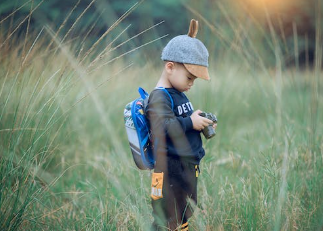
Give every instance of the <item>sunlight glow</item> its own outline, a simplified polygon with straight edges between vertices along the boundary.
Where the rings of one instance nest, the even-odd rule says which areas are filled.
[[[290,6],[291,2],[292,3],[294,2],[291,0],[243,0],[246,4],[252,8],[253,10],[258,11],[266,10],[271,13],[277,12]]]

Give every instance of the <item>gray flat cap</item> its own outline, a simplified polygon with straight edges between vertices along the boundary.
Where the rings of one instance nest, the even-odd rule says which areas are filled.
[[[204,79],[209,80],[210,78],[208,72],[208,60],[209,54],[207,49],[201,41],[195,38],[197,32],[198,24],[196,20],[192,20],[190,27],[189,35],[181,35],[177,36],[170,40],[163,50],[162,52],[161,59],[165,61],[171,61],[181,63],[183,63],[189,72],[198,77]]]
[[[165,61],[171,61],[188,64],[193,64],[208,67],[208,58],[209,54],[207,49],[201,41],[195,38],[190,37],[187,35],[179,35],[170,40],[163,50],[162,54],[161,59]]]

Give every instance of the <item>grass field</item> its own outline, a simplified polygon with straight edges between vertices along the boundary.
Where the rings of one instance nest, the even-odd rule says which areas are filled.
[[[133,162],[124,127],[123,110],[127,103],[137,97],[138,85],[151,92],[161,73],[161,66],[156,66],[148,62],[144,65],[135,61],[141,51],[136,52],[133,59],[120,59],[103,66],[106,61],[116,56],[111,55],[90,65],[88,60],[80,61],[87,53],[70,45],[47,47],[43,35],[51,32],[43,30],[40,34],[29,34],[28,40],[16,37],[6,40],[6,35],[0,36],[0,152],[0,230],[148,230],[152,219],[149,193],[150,189],[150,172],[137,170]],[[211,82],[197,80],[194,87],[187,94],[195,108],[215,113],[218,118],[217,136],[210,140],[204,140],[206,155],[202,162],[198,188],[199,200],[191,225],[192,230],[323,230],[323,91],[320,59],[311,69],[287,68],[281,67],[278,54],[276,68],[260,68],[244,62],[232,62],[230,55],[211,65]],[[317,54],[322,55],[322,51],[318,49]]]

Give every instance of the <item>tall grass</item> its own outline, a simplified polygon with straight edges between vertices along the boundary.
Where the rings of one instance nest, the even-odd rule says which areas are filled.
[[[153,89],[161,71],[160,67],[127,63],[121,56],[126,55],[111,52],[117,46],[112,38],[111,49],[103,53],[99,44],[103,39],[88,48],[82,39],[61,36],[47,27],[37,32],[29,31],[26,39],[21,40],[9,31],[0,35],[0,93],[0,230],[148,230],[152,220],[149,193],[150,172],[136,169],[131,156],[124,128],[122,115],[124,106],[137,96],[137,84],[148,90]],[[212,82],[197,81],[188,96],[195,107],[215,113],[219,120],[216,137],[210,140],[204,140],[206,155],[201,164],[201,175],[199,179],[199,202],[191,222],[191,230],[321,230],[323,226],[323,188],[322,113],[323,105],[321,59],[322,55],[321,32],[317,34],[317,61],[313,69],[286,69],[283,64],[279,45],[272,31],[271,43],[276,59],[276,68],[271,70],[261,65],[254,65],[251,58],[234,64],[228,54],[221,62],[211,66]],[[258,47],[254,46],[252,51],[242,48],[241,53],[251,57]],[[252,36],[245,37],[252,45]]]
[[[89,46],[84,39],[74,38],[68,35],[93,3],[92,1],[73,24],[66,34],[61,36],[59,32],[64,26],[66,19],[56,33],[47,24],[36,33],[27,30],[23,41],[14,35],[25,21],[29,21],[30,16],[36,8],[32,9],[29,16],[8,31],[3,31],[0,38],[1,50],[0,132],[1,142],[0,172],[1,176],[0,198],[1,230],[26,230],[44,229],[49,230],[86,229],[93,230],[102,229],[113,230],[119,227],[128,227],[130,222],[139,227],[130,215],[139,214],[135,205],[132,211],[119,198],[128,195],[127,191],[122,192],[122,185],[126,185],[129,178],[120,181],[114,174],[118,171],[110,160],[106,159],[107,152],[118,159],[117,150],[126,158],[126,149],[117,136],[110,135],[116,131],[107,115],[111,107],[106,104],[113,95],[107,94],[105,99],[99,95],[97,89],[106,87],[113,77],[118,76],[132,64],[120,62],[113,64],[114,61],[144,46],[136,47],[125,53],[119,55],[115,50],[158,25],[153,26],[132,38],[122,42],[115,38],[104,52],[99,52],[102,42],[138,4],[135,5],[115,22],[96,42]],[[127,200],[137,202],[144,198],[141,190]],[[126,211],[128,218],[124,217],[120,211]],[[88,172],[80,178],[83,172]],[[132,164],[128,159],[128,165]]]

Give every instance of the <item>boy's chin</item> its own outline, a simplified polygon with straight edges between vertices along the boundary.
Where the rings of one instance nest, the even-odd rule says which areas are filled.
[[[192,88],[174,88],[177,90],[181,92],[187,92]]]

